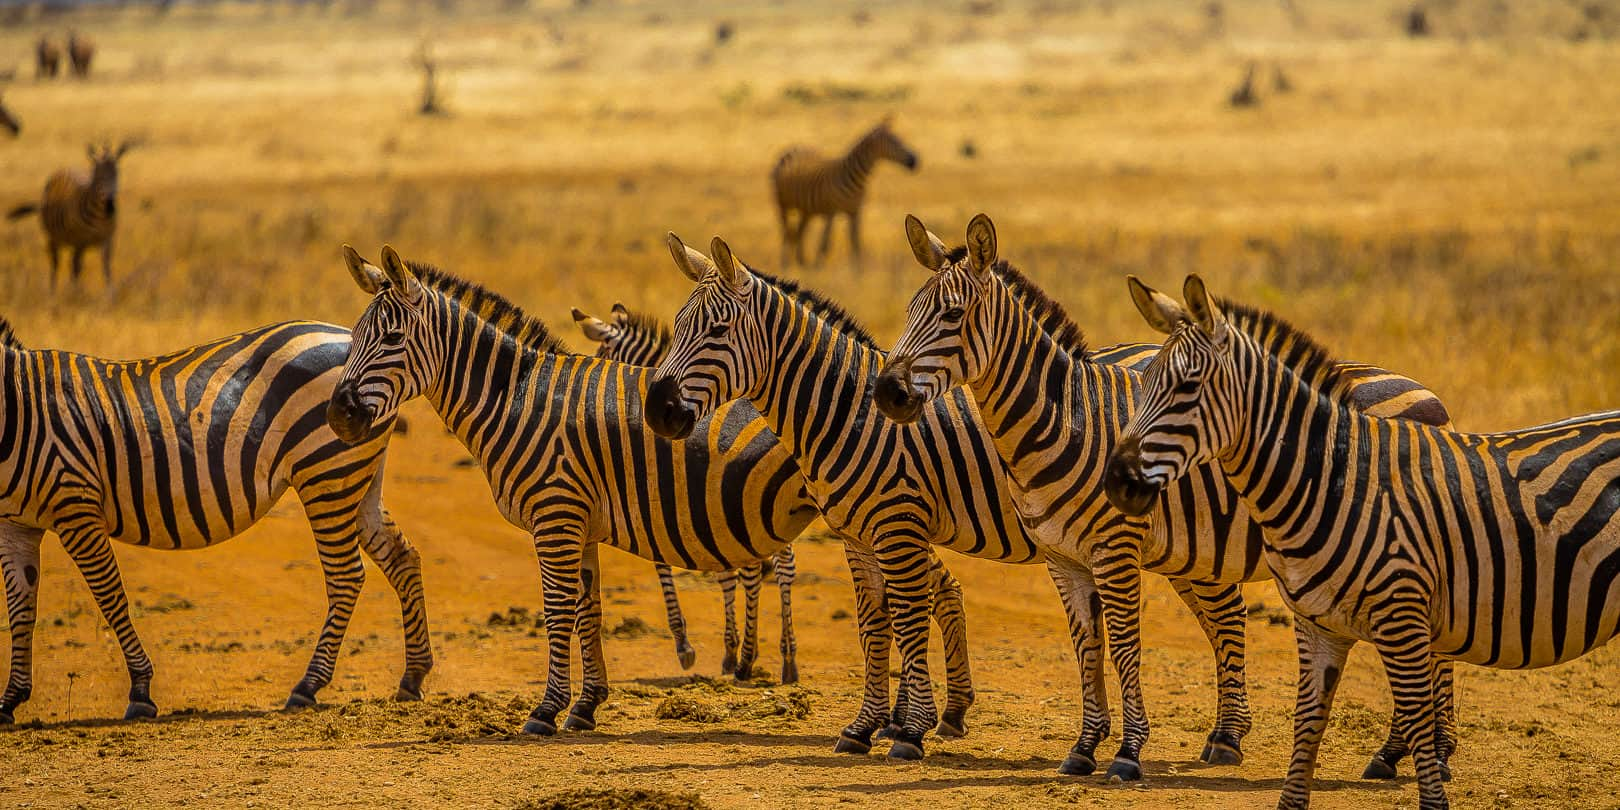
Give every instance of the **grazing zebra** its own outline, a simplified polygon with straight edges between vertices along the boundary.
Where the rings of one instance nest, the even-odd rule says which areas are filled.
[[[950,251],[914,217],[906,217],[906,232],[917,261],[934,273],[911,300],[905,326],[876,385],[875,400],[885,414],[904,423],[917,419],[928,404],[965,384],[971,391],[1010,477],[1023,523],[1046,548],[1074,562],[1099,591],[1112,656],[1119,671],[1125,708],[1124,738],[1108,774],[1124,779],[1140,778],[1140,752],[1149,732],[1139,684],[1141,569],[1167,575],[1178,594],[1193,590],[1220,607],[1205,617],[1218,659],[1237,662],[1219,679],[1221,723],[1210,734],[1200,759],[1221,765],[1242,762],[1240,742],[1251,726],[1243,670],[1245,613],[1240,584],[1264,578],[1258,528],[1213,468],[1187,480],[1158,504],[1150,522],[1126,518],[1107,503],[1100,472],[1131,411],[1141,371],[1129,367],[1155,346],[1127,345],[1089,354],[1081,332],[1061,306],[998,255],[994,225],[982,213],[967,226],[967,248]],[[1410,380],[1367,366],[1358,366],[1357,402],[1370,411],[1447,420],[1444,408],[1434,396]],[[1088,717],[1065,770],[1086,773],[1095,767],[1092,749],[1106,733],[1107,716]],[[1391,766],[1404,753],[1395,732],[1376,762]]]
[[[655,365],[667,351],[670,334],[668,328],[649,315],[631,312],[621,304],[614,303],[610,322],[601,320],[574,309],[570,313],[587,338],[599,344],[595,356],[629,365],[648,367]],[[736,673],[741,680],[751,677],[758,641],[759,591],[764,579],[766,563],[762,562],[717,574],[723,593],[726,614],[722,674]],[[797,681],[796,649],[791,610],[791,586],[796,576],[796,564],[791,544],[771,558],[770,565],[780,592],[782,624],[782,684]],[[666,563],[656,563],[655,567],[662,590],[668,621],[682,668],[691,668],[697,654],[687,638],[685,621],[680,608],[672,568]],[[745,619],[740,644],[735,613],[735,589],[740,577],[744,586]]]
[[[1620,414],[1602,413],[1506,433],[1466,434],[1405,420],[1382,419],[1356,410],[1346,398],[1351,387],[1317,342],[1270,313],[1209,297],[1201,278],[1189,276],[1184,287],[1184,306],[1130,278],[1131,295],[1148,324],[1170,336],[1145,377],[1135,414],[1107,464],[1107,496],[1132,515],[1149,509],[1162,490],[1200,464],[1216,463],[1264,529],[1267,558],[1296,620],[1300,673],[1293,756],[1278,806],[1303,808],[1335,689],[1350,649],[1358,641],[1371,641],[1382,658],[1417,770],[1421,807],[1446,808],[1431,680],[1436,658],[1499,668],[1535,668],[1571,660],[1609,641],[1620,628]]]
[[[712,241],[712,259],[686,247],[672,233],[669,244],[678,267],[699,284],[677,316],[674,342],[649,391],[647,422],[659,432],[680,437],[724,401],[745,396],[797,455],[832,530],[866,539],[877,551],[893,604],[895,634],[901,649],[907,710],[889,756],[913,759],[922,756],[921,736],[934,723],[926,656],[926,578],[920,576],[920,556],[934,543],[970,555],[1012,563],[1045,562],[1069,614],[1077,653],[1091,667],[1085,699],[1092,714],[1107,711],[1100,667],[1101,639],[1078,618],[1092,613],[1094,592],[1072,563],[1042,551],[1022,529],[1008,491],[1003,468],[971,398],[960,390],[936,401],[915,425],[900,425],[874,408],[870,394],[885,356],[839,307],[737,262],[722,239]],[[839,750],[859,752],[868,749],[874,716],[865,711],[844,733]],[[1208,609],[1198,595],[1182,594],[1202,617]]]
[[[46,36],[41,36],[36,43],[36,79],[55,78],[59,72],[62,53],[60,48]]]
[[[80,36],[76,31],[70,31],[68,41],[67,49],[73,75],[80,79],[87,79],[89,75],[92,61],[95,51],[94,43],[90,39]]]
[[[82,257],[86,248],[97,247],[101,252],[105,280],[110,282],[113,242],[116,226],[118,179],[118,162],[134,143],[126,140],[116,148],[89,146],[87,151],[91,164],[90,176],[71,170],[61,170],[52,174],[46,181],[42,201],[19,204],[7,213],[8,220],[16,220],[38,212],[47,241],[47,250],[51,265],[51,287],[55,290],[59,264],[59,252],[62,247],[72,248],[71,270],[73,281],[77,285],[82,269]]]
[[[116,541],[159,549],[197,549],[226,541],[262,519],[289,488],[297,493],[312,528],[327,587],[328,612],[306,674],[292,689],[287,708],[309,706],[330,679],[364,579],[362,551],[378,564],[401,599],[407,665],[395,697],[420,700],[422,682],[433,664],[418,556],[380,503],[389,424],[381,423],[354,447],[336,439],[323,416],[350,342],[346,329],[320,323],[292,322],[267,326],[159,357],[120,363],[63,351],[25,350],[0,323],[0,554],[11,629],[11,675],[0,701],[0,723],[11,723],[17,706],[29,698],[40,545],[45,531],[55,532],[80,570],[124,653],[131,681],[126,719],[156,716],[150,689],[154,668],[135,632],[111,544]]]
[[[789,266],[791,258],[804,265],[803,238],[811,217],[822,217],[825,221],[815,263],[819,266],[829,250],[834,216],[845,215],[848,219],[851,258],[858,264],[860,260],[859,224],[868,179],[879,160],[890,160],[915,172],[919,158],[890,129],[890,119],[886,118],[864,135],[841,157],[826,157],[813,148],[801,146],[791,147],[780,156],[771,174],[782,234],[782,266]],[[790,223],[790,214],[797,212],[797,218]]]
[[[8,109],[4,105],[3,98],[0,98],[0,128],[9,132],[11,136],[15,137],[20,134],[20,123]]]
[[[566,352],[543,324],[493,292],[427,265],[404,263],[392,248],[383,248],[383,268],[373,267],[346,246],[348,271],[373,300],[359,319],[342,380],[333,394],[327,417],[338,436],[361,441],[415,396],[425,396],[481,465],[503,517],[532,534],[541,569],[549,662],[545,696],[524,727],[526,733],[554,735],[557,715],[570,697],[570,638],[578,625],[584,684],[564,728],[594,729],[594,711],[608,692],[602,646],[597,544],[604,542],[646,559],[698,570],[725,571],[771,557],[801,532],[819,513],[791,456],[754,410],[743,403],[719,409],[690,442],[672,443],[647,430],[640,412],[650,370]],[[866,703],[887,704],[889,633],[881,571],[871,548],[846,540],[866,661]],[[972,698],[959,584],[933,559],[933,610],[946,639],[952,698],[964,711]]]

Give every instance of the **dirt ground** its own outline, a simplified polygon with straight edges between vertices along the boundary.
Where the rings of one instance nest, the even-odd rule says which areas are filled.
[[[310,317],[350,324],[363,304],[337,259],[345,240],[372,256],[382,241],[490,284],[566,331],[571,304],[601,313],[615,300],[670,315],[689,290],[659,246],[670,228],[696,243],[721,232],[745,260],[774,269],[777,245],[764,177],[780,147],[799,141],[837,149],[887,112],[922,156],[922,171],[879,170],[864,223],[869,261],[860,272],[846,263],[840,227],[831,266],[805,274],[891,341],[917,279],[898,226],[908,210],[951,236],[979,209],[996,217],[1003,251],[1069,305],[1097,344],[1151,338],[1122,294],[1126,271],[1168,286],[1197,269],[1222,293],[1277,308],[1345,355],[1407,371],[1440,392],[1465,428],[1508,428],[1617,405],[1620,223],[1620,9],[1562,3],[1433,3],[1434,38],[1404,38],[1396,4],[1227,2],[1218,24],[1202,3],[777,4],[739,10],[717,3],[389,3],[176,5],[166,18],[140,6],[0,23],[0,67],[19,71],[4,97],[25,128],[0,146],[0,202],[36,195],[48,167],[80,165],[87,139],[145,138],[125,160],[116,278],[50,292],[36,223],[0,223],[0,308],[25,342],[124,358],[169,350],[273,320]],[[1293,635],[1271,585],[1251,587],[1249,679],[1256,721],[1239,768],[1196,764],[1215,706],[1211,659],[1203,637],[1162,579],[1147,580],[1144,676],[1152,728],[1142,785],[1118,787],[1054,772],[1078,730],[1078,675],[1045,571],[949,557],[964,584],[978,701],[965,740],[932,740],[920,765],[832,754],[833,737],[857,709],[859,665],[847,573],[837,546],[811,537],[799,545],[799,686],[720,681],[719,589],[698,575],[680,579],[699,662],[687,673],[676,663],[650,564],[604,552],[611,697],[597,731],[536,740],[514,735],[543,690],[544,643],[529,631],[540,582],[528,538],[495,515],[484,480],[420,403],[387,464],[386,502],[421,553],[437,662],[420,705],[391,702],[403,658],[397,602],[374,568],[323,706],[297,715],[277,711],[304,667],[325,609],[319,567],[299,505],[290,500],[242,537],[201,553],[117,548],[139,631],[156,663],[156,722],[120,723],[127,683],[117,646],[56,540],[46,539],[33,698],[0,736],[0,806],[515,806],[575,787],[621,787],[694,793],[714,808],[880,802],[887,806],[1255,808],[1274,804],[1291,746]],[[1541,672],[1460,671],[1461,740],[1449,794],[1459,807],[1619,807],[1620,648]],[[1390,698],[1375,656],[1359,648],[1343,681],[1316,782],[1316,807],[1414,807],[1410,765],[1394,785],[1357,778],[1385,734]],[[96,76],[83,84],[29,81],[33,38],[75,25],[102,44]],[[412,52],[425,40],[442,63],[447,116],[418,117]],[[1225,101],[1250,59],[1260,64],[1261,105],[1232,111]],[[763,670],[778,671],[775,593],[766,588]],[[1278,92],[1269,71],[1281,66],[1294,89]],[[679,703],[702,719],[660,719]]]

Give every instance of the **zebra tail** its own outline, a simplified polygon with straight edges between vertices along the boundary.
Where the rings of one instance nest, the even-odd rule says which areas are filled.
[[[39,204],[34,202],[30,202],[21,204],[11,209],[6,216],[8,220],[17,220],[29,215],[37,213],[40,208]]]

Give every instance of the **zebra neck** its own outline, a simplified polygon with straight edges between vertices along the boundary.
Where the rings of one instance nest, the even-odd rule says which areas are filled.
[[[1285,556],[1303,556],[1316,552],[1330,538],[1345,510],[1363,507],[1378,471],[1362,423],[1366,419],[1318,392],[1244,334],[1234,334],[1236,355],[1235,374],[1248,382],[1235,428],[1238,434],[1229,452],[1218,458],[1223,471],[1265,530],[1267,545]]]
[[[494,441],[505,424],[513,403],[522,403],[526,398],[522,389],[526,379],[544,377],[535,373],[535,368],[551,356],[533,347],[525,345],[506,332],[440,296],[438,306],[430,308],[431,333],[441,337],[438,373],[423,393],[448,427],[474,456],[485,462],[484,452]]]
[[[841,174],[853,184],[857,186],[863,185],[866,177],[871,173],[877,159],[873,145],[873,141],[869,138],[863,138],[846,155],[841,162]]]
[[[811,478],[825,480],[866,460],[850,445],[864,434],[860,426],[883,418],[872,401],[871,390],[883,361],[882,352],[841,331],[779,291],[768,288],[762,291],[768,312],[763,320],[769,333],[761,380],[749,399]]]

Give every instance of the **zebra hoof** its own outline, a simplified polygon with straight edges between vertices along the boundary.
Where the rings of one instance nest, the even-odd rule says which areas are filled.
[[[942,718],[934,732],[941,738],[962,738],[967,736],[967,730],[964,724],[959,719],[946,718]]]
[[[291,712],[310,708],[316,706],[316,700],[314,696],[295,690],[289,696],[283,708],[284,711]]]
[[[781,680],[781,685],[793,684],[798,682],[799,676],[796,663],[788,662],[783,665]]]
[[[522,734],[548,737],[553,736],[557,733],[557,728],[554,722],[531,717],[522,728]]]
[[[1096,762],[1092,756],[1085,754],[1071,751],[1060,765],[1057,771],[1061,774],[1072,776],[1088,776],[1096,771]]]
[[[874,735],[874,740],[891,740],[896,739],[900,736],[902,729],[898,724],[891,723],[876,731]]]
[[[1398,776],[1395,766],[1376,755],[1365,768],[1361,778],[1368,780],[1393,780]]]
[[[153,703],[139,702],[130,702],[124,715],[124,721],[151,719],[157,717],[157,708]]]
[[[398,688],[394,697],[395,702],[417,702],[422,700],[423,698],[419,687],[414,690],[402,683]]]
[[[1230,735],[1224,733],[1212,735],[1200,755],[1200,761],[1213,765],[1240,765],[1243,761],[1243,755],[1238,740]]]
[[[722,663],[721,671],[723,675],[728,675],[737,671],[737,660],[734,653],[728,651],[723,658]]]
[[[1116,758],[1110,766],[1107,772],[1107,777],[1110,783],[1119,783],[1141,781],[1142,773],[1139,763],[1121,758]]]
[[[595,730],[597,724],[594,720],[571,713],[564,722],[563,730],[574,731],[591,731]]]
[[[690,670],[694,665],[697,657],[696,650],[688,646],[677,649],[678,660],[683,670]]]
[[[1448,782],[1452,781],[1452,771],[1448,763],[1444,761],[1440,761],[1439,766],[1441,773],[1441,778],[1443,782]]]
[[[834,753],[864,755],[870,752],[871,744],[862,740],[847,732],[842,732],[835,744]]]
[[[888,760],[907,762],[918,761],[924,758],[924,751],[920,744],[901,739],[896,739],[892,743],[887,755]]]
[[[7,709],[0,709],[0,726],[9,725],[14,725],[15,723],[14,715],[12,711]]]

